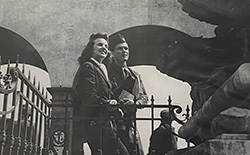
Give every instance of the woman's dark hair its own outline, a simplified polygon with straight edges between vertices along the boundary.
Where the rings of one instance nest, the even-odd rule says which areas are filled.
[[[92,53],[91,53],[93,49],[94,41],[99,38],[102,38],[108,41],[109,39],[108,35],[105,33],[94,33],[90,35],[89,40],[89,41],[86,46],[83,50],[81,55],[78,59],[78,61],[80,65],[89,60],[91,56]],[[110,53],[109,55],[106,57],[109,57]]]

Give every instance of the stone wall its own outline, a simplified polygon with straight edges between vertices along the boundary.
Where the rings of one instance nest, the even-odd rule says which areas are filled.
[[[34,1],[26,0],[0,0],[0,26],[12,30],[25,38],[36,48],[43,59],[48,69],[53,87],[59,86],[70,87],[71,85],[78,66],[77,59],[85,45],[90,34],[94,32],[107,32],[111,34],[126,28],[141,25],[159,25],[174,28],[189,34],[192,36],[201,36],[209,37],[213,36],[213,32],[214,26],[203,23],[190,17],[181,10],[181,5],[175,0],[32,0]]]

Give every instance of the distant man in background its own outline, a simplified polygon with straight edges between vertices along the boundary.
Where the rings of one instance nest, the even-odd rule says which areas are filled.
[[[143,84],[139,74],[127,66],[127,62],[129,58],[129,47],[123,35],[117,33],[114,37],[110,38],[109,49],[111,50],[114,59],[110,67],[108,68],[109,76],[116,99],[121,105],[130,105],[131,106],[126,106],[122,107],[122,110],[124,114],[123,120],[118,122],[118,135],[122,141],[125,145],[131,155],[144,155],[139,134],[138,130],[136,128],[134,118],[137,109],[133,105],[137,104],[138,105],[142,105],[147,104],[148,100],[148,96],[147,95]]]
[[[165,155],[168,151],[177,149],[177,138],[172,133],[175,129],[169,125],[172,120],[169,114],[169,110],[167,109],[164,110],[162,110],[160,114],[161,118],[161,123],[157,129],[153,131],[152,136],[151,134],[150,140],[149,153],[146,155]]]

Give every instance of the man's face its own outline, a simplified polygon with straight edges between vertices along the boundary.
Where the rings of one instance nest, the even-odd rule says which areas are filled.
[[[129,48],[127,43],[125,42],[123,43],[117,44],[114,49],[114,50],[113,54],[116,61],[121,61],[119,62],[123,61],[127,61],[129,58]]]

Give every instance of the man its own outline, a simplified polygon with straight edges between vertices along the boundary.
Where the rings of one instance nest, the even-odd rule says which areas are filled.
[[[138,155],[144,155],[142,148],[141,141],[139,135],[138,130],[136,130],[136,123],[134,119],[135,117],[136,110],[135,106],[130,106],[135,104],[140,105],[147,104],[148,98],[143,84],[139,74],[127,66],[127,62],[129,58],[129,47],[124,37],[120,34],[117,34],[110,39],[109,48],[112,52],[114,59],[111,65],[108,70],[111,83],[113,87],[113,91],[120,105],[126,105],[121,108],[124,114],[123,120],[118,122],[118,134],[120,138],[127,148],[131,155],[138,153]]]
[[[172,121],[168,109],[164,109],[166,110],[162,110],[160,114],[161,118],[161,123],[157,129],[153,132],[150,138],[150,142],[149,151],[148,155],[165,155],[168,151],[177,149],[176,136],[175,136],[171,133],[174,132],[175,129],[169,125],[171,122]]]

